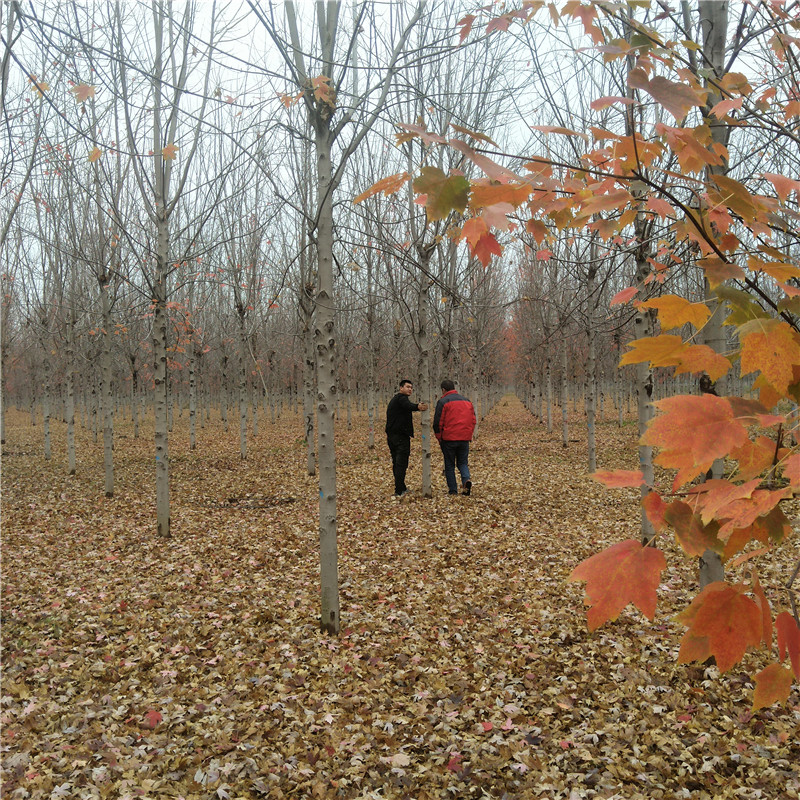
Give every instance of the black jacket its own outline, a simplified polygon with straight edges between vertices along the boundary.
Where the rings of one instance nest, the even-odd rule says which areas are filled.
[[[412,413],[418,410],[418,404],[411,402],[406,394],[398,393],[392,399],[387,406],[386,435],[401,435],[410,437],[414,436],[413,422]]]

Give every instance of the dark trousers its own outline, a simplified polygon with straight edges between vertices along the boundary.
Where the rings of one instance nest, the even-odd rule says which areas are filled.
[[[405,483],[405,478],[408,466],[410,451],[410,437],[399,434],[387,434],[387,443],[391,452],[395,489],[395,494],[401,494],[407,490]]]
[[[449,493],[457,493],[458,489],[455,474],[456,466],[458,469],[461,477],[462,485],[471,478],[468,465],[469,441],[446,441],[442,440],[440,443],[444,459],[444,463],[445,475]]]

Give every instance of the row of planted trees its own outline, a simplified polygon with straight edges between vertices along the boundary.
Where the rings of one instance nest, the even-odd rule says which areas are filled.
[[[795,20],[783,3],[751,3],[729,19],[727,3],[682,4],[680,10],[571,2],[542,16],[542,2],[527,0],[497,16],[439,5],[317,3],[303,8],[250,5],[243,17],[230,19],[202,7],[152,5],[146,27],[114,5],[60,8],[44,19],[9,10],[4,92],[15,104],[7,134],[14,147],[2,243],[4,257],[3,376],[16,369],[13,392],[30,396],[34,365],[46,377],[61,361],[69,424],[75,375],[98,389],[107,456],[113,442],[114,387],[141,380],[155,411],[158,530],[169,534],[168,416],[171,398],[187,397],[191,415],[214,402],[226,410],[236,397],[245,455],[244,422],[252,394],[302,393],[310,469],[316,457],[320,478],[321,617],[323,630],[338,631],[334,417],[349,389],[364,388],[374,428],[378,398],[402,375],[412,374],[422,397],[432,397],[440,373],[454,377],[469,394],[513,381],[535,411],[551,424],[553,396],[566,411],[570,384],[582,384],[593,467],[594,423],[615,359],[628,367],[613,382],[619,408],[632,378],[641,433],[642,537],[649,545],[665,524],[654,481],[652,446],[669,444],[648,432],[656,398],[690,388],[710,407],[723,395],[759,393],[765,410],[751,413],[766,425],[768,409],[796,400],[796,365],[797,74]],[[662,463],[713,477],[712,487],[732,486],[716,442],[701,454],[672,442]],[[711,570],[702,580],[719,584],[726,543],[707,532],[687,545]],[[772,469],[786,470],[782,436],[793,425],[788,414],[778,430]],[[727,504],[696,514],[703,531]],[[430,452],[423,452],[423,490],[430,494]],[[735,460],[752,458],[737,428]],[[770,531],[779,539],[787,526],[776,510]],[[81,359],[96,366],[93,380],[74,365]]]
[[[392,43],[388,59],[414,59],[400,80],[366,61],[359,39],[350,31],[352,78],[339,80],[339,95],[348,90],[350,106],[335,105],[328,82],[294,76],[301,87],[310,81],[312,92],[283,95],[283,102],[253,100],[276,76],[252,55],[238,93],[228,94],[220,45],[243,20],[156,5],[145,25],[135,26],[111,4],[88,11],[76,6],[40,20],[7,8],[6,28],[21,40],[7,51],[6,80],[17,113],[12,116],[15,160],[8,167],[21,181],[20,192],[9,193],[3,245],[3,400],[41,408],[45,423],[56,412],[72,425],[76,408],[103,430],[107,456],[107,494],[113,493],[113,416],[123,399],[136,427],[141,403],[158,408],[158,428],[168,425],[170,409],[186,407],[193,427],[214,406],[226,421],[236,408],[244,457],[246,409],[266,400],[271,415],[284,400],[296,401],[302,383],[307,439],[313,443],[318,358],[313,333],[318,314],[319,258],[313,137],[305,137],[301,102],[322,118],[340,109],[355,129],[355,140],[345,147],[334,178],[352,196],[367,170],[428,163],[432,153],[410,141],[388,146],[393,117],[424,115],[446,130],[452,124],[495,128],[515,89],[500,79],[508,50],[483,41],[467,54],[452,48],[456,19],[440,9],[390,21],[405,36],[403,49]],[[452,215],[432,220],[410,200],[391,197],[338,203],[331,257],[338,284],[332,296],[340,345],[333,363],[338,398],[364,393],[375,428],[377,400],[403,375],[413,375],[429,397],[442,374],[449,374],[472,394],[510,381],[509,367],[520,354],[507,351],[524,286],[517,285],[512,263],[481,264],[456,244]],[[551,278],[547,312],[540,315],[543,342],[559,339],[584,311],[568,299],[569,273]],[[278,47],[312,48],[295,41],[299,22],[289,15],[286,30],[277,30],[274,18],[258,18]],[[434,169],[468,169],[461,155],[449,162],[440,152]],[[376,86],[383,97],[365,117],[361,107]],[[288,127],[300,140],[277,143],[276,131]],[[472,80],[483,90],[463,96],[458,89]],[[375,87],[358,86],[361,74],[375,75]],[[583,362],[577,339],[570,362]],[[376,9],[354,6],[362,20]],[[585,371],[570,364],[561,374]]]

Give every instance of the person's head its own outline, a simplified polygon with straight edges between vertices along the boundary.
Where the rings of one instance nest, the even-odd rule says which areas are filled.
[[[413,389],[413,384],[410,380],[406,379],[402,379],[399,383],[399,389],[401,394],[410,395]]]
[[[441,388],[444,393],[451,391],[455,389],[455,385],[453,381],[449,379],[444,379],[441,383]]]

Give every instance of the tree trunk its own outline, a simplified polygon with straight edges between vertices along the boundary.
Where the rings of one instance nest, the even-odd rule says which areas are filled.
[[[315,141],[317,161],[317,202],[318,288],[315,305],[314,341],[316,346],[317,378],[317,420],[319,443],[319,509],[321,630],[337,635],[340,628],[340,608],[339,604],[335,441],[336,351],[333,282],[333,228],[332,195],[333,190],[329,118],[324,118],[325,108],[315,114]]]
[[[189,354],[189,362],[188,366],[189,372],[189,410],[190,432],[190,450],[196,450],[196,429],[197,407],[197,389],[196,366],[196,358],[194,344],[191,340],[188,345],[190,349]]]
[[[594,302],[597,252],[596,241],[593,236],[591,247],[591,262],[587,276],[587,356],[585,390],[585,404],[587,425],[588,470],[592,474],[597,468],[596,437],[596,401],[597,397],[596,368],[596,336],[594,328]]]
[[[106,270],[100,278],[101,309],[102,317],[102,343],[101,358],[102,388],[101,392],[103,420],[104,480],[106,497],[113,497],[114,491],[113,446],[113,395],[112,388],[111,317],[109,291],[109,284],[110,278]]]
[[[304,356],[303,383],[303,408],[306,450],[307,475],[312,476],[316,475],[316,463],[314,399],[316,383],[316,363],[314,343],[313,314],[312,305],[303,306]]]
[[[246,372],[247,362],[247,340],[245,328],[245,319],[243,309],[238,309],[239,325],[238,370],[238,392],[240,447],[240,460],[246,460],[247,456],[247,376]]]
[[[567,374],[568,370],[568,356],[566,342],[562,336],[561,347],[561,405],[562,427],[562,448],[568,448],[568,378]]]
[[[418,396],[428,404],[431,393],[430,378],[430,348],[428,330],[429,289],[430,285],[427,276],[429,269],[430,251],[426,251],[421,257],[423,268],[419,277],[420,281],[418,295],[418,319],[417,342],[419,353],[418,369],[419,373],[419,387]],[[432,498],[431,463],[431,419],[429,406],[427,410],[421,412],[420,426],[421,430],[422,489],[423,497]]]
[[[66,389],[66,412],[67,434],[68,468],[68,475],[76,475],[75,419],[75,391],[74,386],[75,364],[75,307],[74,303],[75,293],[73,288],[72,296],[73,300],[69,314],[66,343],[66,373],[65,377]]]
[[[159,216],[157,231],[157,242],[156,271],[154,283],[154,310],[152,339],[154,362],[153,366],[154,392],[156,487],[157,515],[157,534],[164,538],[170,537],[170,504],[169,481],[168,436],[167,336],[168,330],[167,290],[168,222]]]
[[[367,367],[368,371],[367,378],[367,396],[368,434],[368,449],[373,450],[375,445],[376,400],[375,393],[375,378],[377,346],[375,340],[375,323],[372,268],[372,249],[367,252],[367,348]]]
[[[728,0],[699,0],[698,5],[703,42],[703,54],[705,62],[714,70],[716,80],[722,79],[725,69],[725,53],[727,38]],[[704,279],[705,299],[713,313],[703,328],[703,342],[718,353],[726,353],[726,339],[723,327],[723,308],[710,288],[708,281]],[[699,583],[701,589],[709,583],[724,580],[724,568],[720,555],[707,549],[699,560]],[[714,142],[728,146],[728,127],[709,112],[721,98],[713,84],[706,80],[706,87],[709,91],[704,116],[709,125]],[[724,462],[718,458],[712,465],[711,476],[714,480],[724,476]],[[725,377],[718,379],[715,389],[719,396],[727,395],[727,382]],[[716,167],[708,167],[708,174],[726,174],[727,164]]]
[[[44,442],[44,456],[46,460],[51,460],[51,432],[50,428],[51,410],[51,400],[50,396],[51,388],[51,367],[49,359],[45,357],[43,364],[44,379],[43,384],[42,407],[43,422]]]

